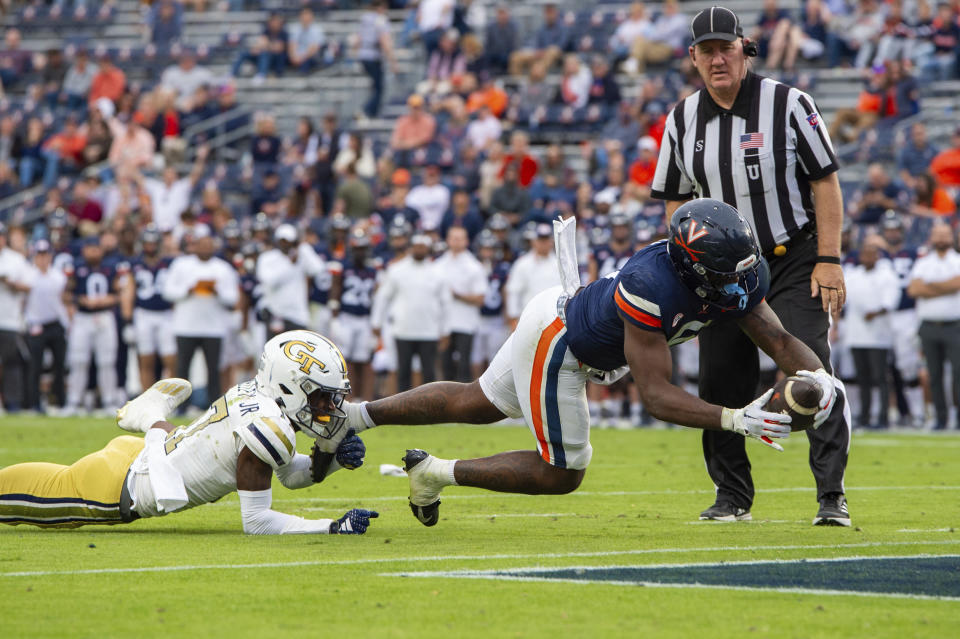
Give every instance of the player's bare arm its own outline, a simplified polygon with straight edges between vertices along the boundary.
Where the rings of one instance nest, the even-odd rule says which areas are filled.
[[[672,358],[663,333],[643,330],[625,321],[624,353],[640,392],[642,403],[653,416],[663,421],[704,429],[721,430],[721,407],[708,403],[688,393],[671,382]]]
[[[249,491],[255,491],[270,490],[271,482],[273,472],[269,465],[257,458],[248,448],[244,447],[238,456],[236,476],[238,490]]]
[[[821,363],[813,351],[805,344],[785,330],[777,316],[766,302],[764,301],[737,322],[740,327],[758,347],[770,356],[784,373],[791,375],[803,370],[812,371],[821,368]]]
[[[790,432],[790,417],[764,410],[770,391],[743,408],[722,407],[703,401],[671,383],[672,364],[669,348],[663,333],[646,331],[625,321],[624,353],[639,389],[642,401],[652,415],[661,420],[706,430],[727,430],[758,439],[779,450],[783,449],[770,440],[788,437]]]

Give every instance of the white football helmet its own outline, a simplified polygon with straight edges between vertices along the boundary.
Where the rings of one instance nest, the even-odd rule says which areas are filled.
[[[345,359],[336,345],[318,333],[306,330],[295,330],[282,333],[269,340],[264,347],[255,379],[261,392],[274,400],[294,426],[313,438],[334,438],[345,423],[346,416],[341,407],[346,395],[351,391]]]

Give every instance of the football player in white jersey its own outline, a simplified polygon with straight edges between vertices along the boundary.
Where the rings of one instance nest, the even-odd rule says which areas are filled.
[[[287,488],[303,488],[319,482],[341,467],[352,469],[362,465],[365,449],[362,441],[352,434],[333,446],[329,438],[344,428],[345,416],[340,407],[350,388],[345,361],[338,348],[327,339],[309,330],[283,332],[266,343],[255,379],[237,385],[213,403],[204,414],[186,426],[175,427],[165,420],[191,393],[190,383],[181,379],[162,380],[118,411],[117,424],[126,431],[146,434],[142,437],[122,436],[70,466],[41,463],[18,464],[0,470],[0,523],[72,528],[84,525],[127,523],[143,517],[156,517],[212,502],[235,491],[239,494],[243,529],[247,534],[363,534],[376,512],[354,508],[338,519],[307,519],[271,510],[271,480],[274,473]],[[295,452],[297,430],[328,444],[316,446],[310,456]]]

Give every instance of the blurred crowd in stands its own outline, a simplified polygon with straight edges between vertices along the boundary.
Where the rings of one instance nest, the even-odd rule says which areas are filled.
[[[117,8],[111,2],[55,1],[10,4],[0,57],[0,210],[7,226],[0,255],[0,356],[5,409],[75,412],[116,406],[162,374],[190,375],[212,395],[253,371],[262,342],[277,331],[303,326],[331,335],[348,358],[355,395],[370,398],[436,378],[470,380],[496,352],[528,298],[556,282],[550,221],[576,216],[584,282],[616,271],[634,251],[665,235],[664,206],[649,196],[666,115],[675,103],[703,86],[686,55],[692,11],[676,0],[599,9],[577,3],[538,4],[533,29],[520,27],[511,4],[479,0],[365,1],[349,39],[327,38],[327,11],[356,8],[353,2],[154,1],[143,5],[142,44],[114,50],[90,40],[38,51],[27,46],[32,27],[58,20],[109,21]],[[753,71],[785,79],[818,97],[818,69],[858,68],[863,85],[859,98],[827,121],[844,160],[870,163],[863,182],[844,182],[850,298],[878,283],[860,272],[882,272],[891,295],[849,308],[836,330],[840,374],[864,388],[880,387],[880,402],[854,400],[861,426],[948,424],[940,400],[925,378],[917,315],[891,323],[862,315],[915,309],[907,289],[915,266],[935,236],[955,226],[960,182],[960,127],[949,137],[932,138],[920,116],[925,87],[959,78],[960,2],[807,0],[796,13],[765,0],[757,20],[744,31],[760,45]],[[243,104],[237,78],[264,87],[271,77],[304,76],[347,65],[371,79],[368,93],[355,96],[352,118],[321,107],[290,130],[279,130],[275,114]],[[625,385],[590,391],[591,414],[613,423],[650,423],[631,388]],[[216,47],[191,45],[184,25],[199,11],[223,15],[223,42]],[[422,71],[407,94],[387,96],[388,79],[399,71],[401,50],[422,61]],[[261,33],[240,37],[230,31],[229,10],[267,10]],[[677,351],[677,377],[696,380],[696,348]],[[877,363],[860,351],[881,349],[885,374],[866,379]],[[960,371],[960,348],[941,359]],[[2,200],[40,185],[7,208]],[[868,333],[875,338],[866,347],[849,336]]]

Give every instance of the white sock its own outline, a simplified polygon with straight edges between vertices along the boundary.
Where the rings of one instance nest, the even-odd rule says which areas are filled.
[[[450,483],[446,484],[449,486],[454,486],[458,485],[457,480],[453,473],[453,467],[456,466],[459,459],[453,459],[449,460],[444,460],[446,463],[446,468],[444,468],[444,479]]]

